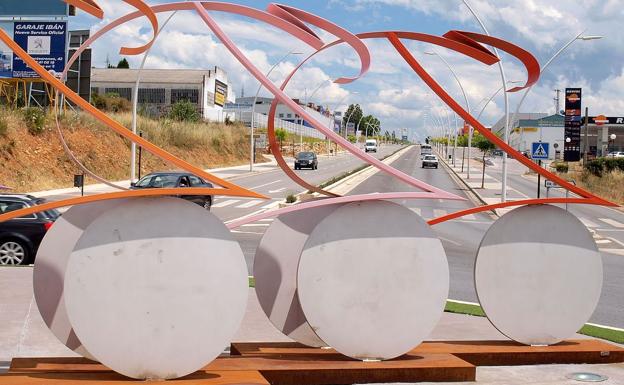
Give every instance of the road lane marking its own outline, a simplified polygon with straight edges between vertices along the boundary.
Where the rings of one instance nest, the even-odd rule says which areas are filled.
[[[271,225],[267,223],[252,223],[250,224],[246,224],[239,226],[242,227],[268,227]]]
[[[227,200],[216,203],[211,206],[214,208],[220,208],[228,206],[241,201],[238,199],[229,199],[231,200]]]
[[[286,190],[286,187],[281,188],[276,190],[270,190],[268,191],[270,194],[282,192],[282,191]]]
[[[619,228],[624,228],[624,224],[621,223],[621,222],[608,218],[598,218],[599,220],[608,224],[614,227]]]
[[[277,183],[281,182],[281,180],[277,180],[275,181],[274,181],[257,186],[248,188],[251,190],[254,190],[258,188],[268,186]]]
[[[410,208],[410,210],[411,210],[417,214],[417,215],[422,216],[421,213],[421,208]]]
[[[434,217],[441,217],[446,215],[448,211],[439,209],[433,209]]]
[[[590,228],[594,228],[599,227],[597,224],[585,218],[579,217],[578,218],[586,227]]]
[[[249,208],[257,205],[263,202],[262,200],[252,200],[237,206],[237,208]]]

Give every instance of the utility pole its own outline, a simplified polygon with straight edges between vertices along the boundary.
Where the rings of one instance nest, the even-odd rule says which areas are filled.
[[[587,165],[588,149],[588,107],[586,107],[585,112],[584,136],[583,155],[583,165]]]
[[[553,99],[555,103],[555,114],[559,114],[560,112],[560,95],[561,91],[562,90],[558,89],[553,90],[555,91],[556,95],[554,99]]]

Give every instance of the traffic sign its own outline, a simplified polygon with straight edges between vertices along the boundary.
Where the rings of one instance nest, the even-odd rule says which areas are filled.
[[[533,142],[532,145],[531,158],[534,159],[542,160],[544,159],[548,159],[549,155],[549,143],[545,142]]]

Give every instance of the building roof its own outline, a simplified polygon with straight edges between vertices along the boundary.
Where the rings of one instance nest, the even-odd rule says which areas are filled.
[[[199,84],[203,83],[205,77],[210,77],[214,72],[210,70],[174,69],[144,69],[141,73],[141,83],[162,83],[185,84]],[[98,68],[92,68],[91,83],[135,83],[139,72],[138,69],[99,68]]]
[[[555,114],[536,119],[520,119],[519,124],[516,126],[523,127],[563,127],[565,123],[565,119],[563,115]]]
[[[509,126],[511,130],[512,129],[518,126],[520,120],[526,120],[531,119],[535,120],[549,116],[549,113],[519,113],[516,117],[515,121],[512,122],[511,120],[514,114],[510,112],[510,121]],[[494,133],[502,132],[504,128],[505,124],[505,116],[503,116],[492,126],[491,131],[496,132]]]

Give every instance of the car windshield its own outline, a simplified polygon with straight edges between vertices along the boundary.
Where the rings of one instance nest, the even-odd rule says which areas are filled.
[[[141,179],[136,185],[138,187],[163,188],[170,188],[175,187],[179,176],[174,174],[156,174],[158,175],[147,176]]]
[[[372,146],[376,145],[376,142],[372,142],[368,141],[370,142],[366,142],[366,145]]]
[[[301,152],[303,153],[299,153],[297,157],[299,159],[312,159],[314,157],[314,153],[310,152]]]
[[[434,160],[437,158],[434,156],[425,156],[425,160]]]

